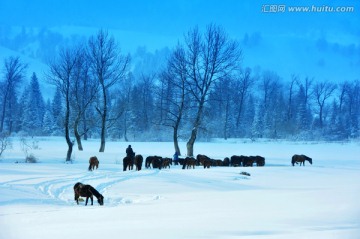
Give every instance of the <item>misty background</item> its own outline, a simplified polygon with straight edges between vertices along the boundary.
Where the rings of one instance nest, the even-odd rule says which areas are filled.
[[[239,88],[231,86],[224,91],[233,98],[229,99],[233,114],[239,118],[224,116],[224,97],[219,101],[219,93],[225,86],[215,85],[207,96],[209,100],[202,119],[204,123],[199,129],[203,138],[220,137],[259,137],[303,139],[347,139],[359,136],[359,97],[356,93],[359,88],[360,64],[360,3],[356,1],[337,2],[331,1],[282,1],[280,5],[291,6],[349,6],[354,8],[354,12],[263,12],[264,7],[280,4],[272,1],[239,1],[235,0],[213,1],[198,0],[192,1],[173,0],[169,1],[156,0],[152,1],[124,1],[108,0],[102,1],[80,0],[74,1],[14,0],[0,0],[0,66],[2,70],[1,81],[5,75],[4,61],[10,57],[18,57],[27,67],[20,87],[16,89],[15,101],[20,105],[25,98],[24,91],[34,78],[39,82],[44,109],[40,115],[46,115],[46,107],[52,116],[46,134],[55,135],[61,135],[62,119],[54,119],[54,111],[51,107],[60,95],[56,96],[56,87],[48,83],[49,63],[58,56],[61,49],[72,47],[79,44],[86,45],[91,37],[96,36],[100,30],[105,30],[116,42],[122,55],[129,55],[131,59],[129,70],[134,89],[143,89],[151,81],[150,92],[159,86],[159,75],[166,68],[169,58],[178,44],[183,44],[185,35],[196,27],[203,33],[211,23],[221,27],[230,39],[237,41],[241,50],[240,81],[247,75],[253,82],[244,96],[243,108],[236,109],[239,104]],[[167,140],[172,138],[171,133],[164,133],[166,128],[156,116],[156,107],[159,103],[155,94],[139,94],[140,90],[132,94],[149,97],[143,100],[149,105],[138,105],[131,103],[136,109],[145,108],[136,113],[131,112],[133,125],[124,126],[123,119],[113,125],[116,129],[108,129],[108,136],[127,139],[126,133],[131,132],[131,140],[148,139]],[[323,105],[319,101],[324,95],[316,96],[316,83],[330,83],[331,92]],[[267,87],[278,90],[269,99],[273,99],[272,112],[265,112],[261,102],[269,96],[263,96]],[[303,88],[309,82],[309,100],[301,113],[298,108]],[[181,128],[180,138],[187,140],[191,126],[191,113],[189,113]],[[95,121],[90,131],[95,138],[100,134]],[[13,113],[4,106],[3,117],[5,122]],[[13,133],[24,132],[24,123],[19,122]],[[266,79],[271,79],[272,86],[264,86]],[[139,122],[138,118],[144,118],[144,113],[149,122]],[[121,85],[113,95],[121,94]],[[44,118],[39,127],[44,128]],[[147,137],[138,137],[139,132]],[[5,125],[2,130],[10,129]],[[37,134],[45,134],[37,130]]]
[[[241,42],[244,53],[243,65],[253,68],[258,67],[265,70],[275,70],[282,78],[287,79],[293,74],[311,77],[321,80],[337,81],[352,80],[359,78],[360,50],[359,44],[360,32],[359,27],[360,22],[359,1],[336,2],[332,1],[302,1],[295,4],[291,1],[284,1],[280,3],[289,6],[354,6],[355,12],[349,13],[290,13],[262,13],[262,6],[276,3],[272,1],[238,1],[234,0],[216,1],[207,1],[203,0],[187,1],[176,0],[168,1],[157,0],[153,1],[124,1],[108,0],[104,1],[80,0],[50,1],[36,0],[32,1],[20,0],[0,0],[0,35],[1,57],[14,53],[21,54],[41,63],[46,62],[47,58],[52,56],[59,46],[81,40],[95,33],[101,28],[107,29],[115,37],[123,51],[134,54],[142,47],[151,53],[167,47],[171,49],[191,27],[197,26],[204,28],[211,23],[215,23],[224,27],[229,35]],[[37,67],[35,62],[30,67]]]

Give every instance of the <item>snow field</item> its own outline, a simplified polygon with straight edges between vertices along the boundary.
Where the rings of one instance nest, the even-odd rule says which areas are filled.
[[[319,143],[261,142],[247,143],[231,141],[221,141],[195,144],[195,152],[221,159],[234,154],[253,155],[263,155],[266,159],[265,167],[244,168],[240,167],[217,167],[182,170],[180,166],[173,166],[169,169],[144,169],[140,171],[122,171],[122,160],[128,142],[107,142],[105,153],[97,153],[99,143],[95,141],[84,142],[84,152],[75,151],[73,164],[64,164],[66,145],[62,138],[45,138],[39,140],[40,149],[32,151],[40,162],[35,164],[20,163],[24,156],[14,139],[12,150],[6,151],[0,163],[0,237],[5,239],[32,238],[50,238],[55,239],[87,237],[92,238],[100,237],[163,238],[337,238],[356,239],[360,237],[360,162],[360,148],[358,143]],[[78,206],[74,200],[73,186],[77,181],[94,186],[105,197],[104,206],[99,206],[94,197],[94,205],[85,207],[83,201]],[[144,156],[155,155],[171,157],[173,153],[172,143],[141,142],[131,142],[135,152]],[[292,167],[290,163],[291,156],[296,153],[303,153],[313,158],[314,164],[303,167]],[[100,161],[99,169],[92,172],[87,171],[89,156],[96,155]],[[242,171],[250,172],[251,176],[240,175]],[[185,153],[185,143],[181,143],[181,150]]]

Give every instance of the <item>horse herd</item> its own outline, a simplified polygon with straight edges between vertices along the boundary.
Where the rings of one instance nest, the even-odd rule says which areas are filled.
[[[145,168],[156,168],[160,169],[170,167],[173,163],[176,165],[182,165],[182,169],[186,169],[195,168],[195,166],[203,166],[204,168],[208,168],[216,166],[251,167],[255,165],[259,167],[265,166],[265,158],[261,156],[240,156],[234,155],[229,158],[227,157],[222,160],[218,159],[212,159],[206,155],[198,154],[195,158],[191,157],[181,158],[175,161],[170,158],[158,156],[148,156],[145,160]],[[104,205],[104,197],[94,188],[90,185],[85,185],[79,182],[74,185],[75,200],[79,205],[79,197],[86,197],[85,207],[87,205],[89,197],[91,200],[91,205],[93,205],[93,195],[97,198],[100,205]],[[143,162],[143,156],[139,154],[133,157],[127,156],[123,158],[123,171],[129,170],[133,170],[134,164],[137,171],[141,170]],[[305,160],[312,164],[312,158],[305,155],[300,155],[294,154],[291,160],[292,165],[299,164],[305,166]],[[89,164],[88,171],[96,170],[99,166],[99,162],[98,157],[94,156],[89,158]]]
[[[178,160],[173,160],[172,158],[157,156],[150,156],[146,157],[145,162],[145,168],[156,168],[160,169],[165,168],[170,168],[170,165],[182,165],[182,169],[186,169],[195,168],[195,166],[202,166],[205,168],[220,166],[230,167],[228,166],[239,167],[253,167],[255,163],[255,165],[259,167],[265,166],[265,158],[259,155],[255,156],[234,155],[229,158],[229,157],[224,158],[223,160],[219,159],[213,159],[207,156],[202,154],[198,154],[195,159],[194,157],[178,158]],[[134,170],[134,164],[137,171],[141,171],[144,159],[142,155],[138,154],[133,157],[127,156],[123,158],[123,171],[130,170]],[[291,164],[294,166],[299,163],[305,167],[305,160],[312,164],[312,159],[305,155],[298,155],[296,154],[292,156]],[[99,159],[95,156],[90,157],[88,170],[91,171],[98,168],[99,164]]]

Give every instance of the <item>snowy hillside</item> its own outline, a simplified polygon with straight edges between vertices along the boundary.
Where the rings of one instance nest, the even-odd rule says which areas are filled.
[[[75,151],[73,164],[64,164],[66,145],[62,138],[39,138],[32,141],[39,148],[30,151],[40,162],[33,164],[24,164],[24,154],[20,148],[18,140],[13,139],[13,149],[5,151],[0,163],[0,190],[3,194],[0,198],[0,238],[9,239],[32,238],[43,239],[102,238],[272,238],[316,238],[320,239],[339,238],[357,239],[360,235],[360,208],[358,200],[360,196],[360,146],[358,142],[342,144],[328,143],[307,143],[224,141],[195,144],[195,153],[205,154],[213,158],[223,159],[232,155],[263,155],[266,159],[266,167],[214,167],[207,169],[200,167],[184,170],[177,166],[161,170],[155,169],[144,169],[140,171],[122,171],[122,162],[128,142],[107,142],[105,153],[98,153],[99,141],[84,142],[84,152]],[[77,182],[93,185],[105,198],[103,206],[99,206],[95,198],[94,205],[85,207],[83,201],[78,206],[74,200],[73,185]],[[173,143],[149,143],[131,142],[135,152],[144,156],[155,155],[171,157],[173,153]],[[294,153],[303,153],[313,158],[313,165],[306,163],[305,167],[291,166],[290,159]],[[87,171],[88,158],[96,154],[100,161],[99,169],[92,172]],[[181,150],[185,152],[185,143],[180,143]],[[242,171],[248,172],[251,176],[240,175]]]

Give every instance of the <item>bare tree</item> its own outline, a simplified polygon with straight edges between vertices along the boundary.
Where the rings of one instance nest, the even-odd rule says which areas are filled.
[[[332,95],[336,88],[336,85],[330,82],[317,82],[314,86],[313,90],[315,99],[317,103],[319,108],[319,113],[318,111],[319,117],[319,125],[321,129],[323,126],[323,113],[326,100]]]
[[[5,132],[0,132],[0,157],[1,157],[3,152],[7,149],[12,147],[11,141],[9,137],[9,134]]]
[[[254,84],[255,80],[251,75],[251,70],[250,68],[246,68],[246,69],[240,72],[239,75],[235,76],[235,87],[236,91],[235,95],[236,99],[236,129],[238,129],[240,125],[241,120],[241,116],[242,116],[245,103],[247,97],[253,84]]]
[[[101,142],[99,152],[105,152],[105,142],[108,117],[108,100],[110,88],[120,81],[121,79],[125,78],[130,60],[130,55],[125,56],[120,53],[113,37],[110,37],[106,31],[100,30],[96,36],[92,36],[89,40],[88,48],[89,48],[88,52],[90,63],[90,68],[92,75],[98,82],[100,86],[100,90],[101,100],[96,109],[101,118],[101,134],[100,132]]]
[[[349,128],[351,137],[357,137],[359,136],[360,120],[360,81],[358,80],[353,81],[346,92],[346,108],[347,113],[346,114],[348,119],[347,120],[347,124]]]
[[[187,143],[187,156],[193,156],[193,148],[202,119],[204,107],[210,92],[211,88],[216,81],[227,76],[239,66],[239,62],[241,58],[241,53],[238,42],[230,39],[221,27],[214,25],[209,25],[204,34],[201,34],[197,28],[189,31],[185,38],[188,75],[187,78],[187,88],[194,98],[197,104],[197,107],[194,120],[192,126],[191,135]]]
[[[260,87],[261,95],[259,110],[257,117],[260,117],[259,121],[263,122],[263,127],[261,129],[261,135],[265,134],[266,135],[274,138],[277,137],[277,131],[279,123],[281,117],[278,110],[281,110],[280,104],[282,83],[281,85],[280,77],[274,72],[270,71],[265,71],[262,76],[259,86]]]
[[[86,126],[87,122],[86,116],[86,112],[89,107],[94,101],[97,95],[98,89],[99,84],[89,75],[89,62],[86,56],[86,52],[81,48],[78,53],[78,58],[74,67],[73,79],[72,86],[70,90],[72,99],[71,101],[73,109],[75,114],[74,121],[74,133],[79,150],[82,151],[83,149],[82,145],[81,138],[89,130]],[[83,132],[79,132],[79,126],[82,121],[83,125],[84,123]]]
[[[81,59],[81,51],[79,47],[74,49],[63,49],[61,50],[57,59],[49,63],[49,69],[48,78],[49,82],[57,87],[61,92],[63,98],[65,102],[65,112],[64,123],[65,137],[68,147],[68,149],[66,157],[66,161],[71,161],[71,157],[73,149],[73,142],[70,138],[70,115],[71,107],[70,103],[71,99],[71,95],[73,87],[72,83],[74,79],[76,80],[77,75],[75,70],[79,60]]]
[[[295,83],[299,82],[298,81],[298,78],[294,75],[292,75],[290,84],[289,85],[288,94],[288,98],[287,115],[287,121],[289,122],[293,119],[294,109],[293,105],[294,99],[293,101],[294,95],[294,91]]]
[[[167,68],[161,74],[160,79],[162,83],[163,87],[164,102],[161,106],[161,112],[164,112],[164,116],[161,120],[163,125],[171,127],[173,130],[173,139],[175,151],[181,156],[181,152],[178,143],[178,133],[185,109],[186,109],[186,87],[187,67],[185,55],[185,52],[182,46],[178,45],[169,58]]]
[[[13,98],[16,97],[16,91],[24,77],[26,68],[27,68],[27,64],[22,63],[19,57],[9,57],[4,60],[4,80],[0,84],[0,88],[2,100],[1,109],[0,128],[0,132],[4,132],[4,125],[6,116],[10,117],[9,121],[8,130],[10,133],[12,130],[12,126],[11,113],[13,109],[13,104],[17,100]]]

